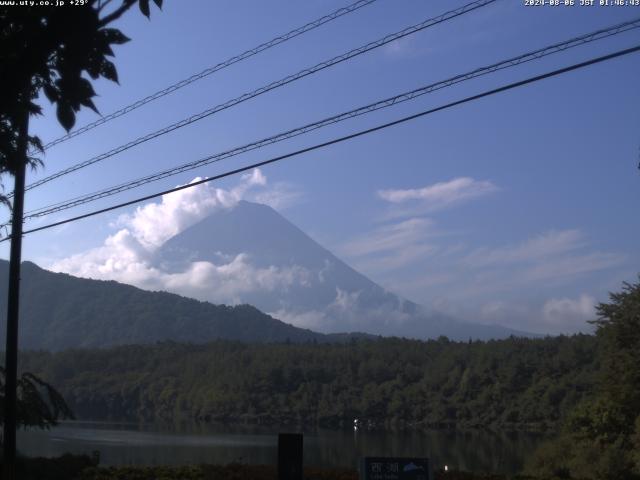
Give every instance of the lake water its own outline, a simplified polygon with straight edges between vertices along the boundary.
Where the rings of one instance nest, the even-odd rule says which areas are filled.
[[[277,432],[291,432],[291,428],[270,428],[212,425],[181,427],[104,423],[68,422],[48,431],[33,430],[18,432],[18,448],[21,453],[31,456],[57,456],[63,453],[89,453],[99,451],[102,465],[170,465],[206,463],[224,464],[232,462],[255,464],[275,464],[277,460]],[[451,468],[478,472],[517,473],[521,468],[526,457],[531,454],[543,439],[540,435],[519,433],[463,432],[438,431],[416,432],[310,430],[304,432],[304,462],[306,466],[349,467],[356,468],[361,456],[414,456],[431,458],[436,468],[446,464]]]

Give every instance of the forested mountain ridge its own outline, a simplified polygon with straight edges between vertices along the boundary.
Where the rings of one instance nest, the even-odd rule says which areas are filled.
[[[566,413],[591,392],[599,360],[595,338],[590,335],[538,339],[512,339],[484,342],[451,342],[443,338],[426,342],[396,339],[348,342],[343,344],[247,344],[219,341],[204,345],[165,343],[154,345],[118,347],[106,350],[73,350],[55,353],[27,351],[20,359],[21,368],[38,374],[58,388],[79,418],[97,420],[158,421],[213,421],[269,423],[302,423],[332,427],[350,425],[354,418],[369,420],[378,426],[397,427],[486,428],[539,430],[554,429]]]
[[[179,342],[205,343],[218,339],[224,339],[251,342],[343,342],[353,338],[378,338],[366,333],[334,333],[324,334],[285,323],[249,305],[228,306],[209,303],[167,292],[146,290],[113,281],[87,279],[48,271],[27,260],[22,266],[20,321],[20,347],[24,349],[44,349],[54,351],[72,348],[98,348],[131,344],[145,344],[168,340]],[[0,259],[0,311],[6,311],[8,262]],[[484,335],[504,336],[507,330],[501,327],[479,326]],[[453,321],[447,327],[459,337],[466,335],[465,324]],[[4,342],[5,331],[0,329],[0,341]],[[467,336],[475,336],[472,331]]]
[[[230,306],[212,304],[164,292],[150,292],[113,281],[90,280],[45,270],[30,262],[23,262],[22,269],[20,328],[20,347],[26,349],[60,350],[70,348],[88,348],[130,344],[141,344],[167,340],[201,343],[220,338],[253,342],[288,341],[297,342],[346,340],[348,336],[328,336],[287,324],[271,317],[248,305]],[[0,259],[0,311],[6,311],[6,302],[8,262]],[[5,330],[1,330],[0,339],[4,343]]]

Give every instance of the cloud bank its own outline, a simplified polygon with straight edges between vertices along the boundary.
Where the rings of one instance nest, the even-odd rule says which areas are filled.
[[[385,201],[389,209],[382,225],[375,226],[370,232],[345,241],[338,250],[365,274],[375,275],[382,284],[389,285],[417,303],[430,305],[455,317],[483,323],[497,323],[525,330],[549,333],[569,333],[592,330],[586,321],[594,318],[594,294],[584,290],[585,282],[604,271],[622,266],[627,258],[620,253],[594,250],[584,232],[576,228],[541,231],[514,243],[479,246],[472,237],[460,238],[469,232],[442,231],[437,216],[500,190],[492,181],[460,177],[451,180],[412,189],[381,189],[376,192],[377,197]]]
[[[570,298],[553,298],[547,301],[543,307],[543,317],[546,322],[557,327],[571,328],[577,325],[581,325],[588,321],[596,319],[596,313],[595,309],[596,301],[594,297],[586,294],[583,294],[574,299]]]
[[[254,291],[271,291],[288,288],[293,285],[305,285],[310,275],[305,269],[297,266],[280,267],[274,266],[259,268],[253,265],[249,255],[242,253],[230,258],[221,257],[219,263],[203,262],[193,262],[182,271],[169,273],[156,268],[152,263],[153,254],[164,242],[218,210],[233,208],[240,200],[260,198],[281,206],[289,203],[296,196],[286,185],[278,184],[272,189],[267,188],[267,178],[257,169],[241,177],[240,182],[234,188],[227,190],[203,184],[162,196],[161,200],[137,208],[130,214],[121,215],[112,226],[120,230],[106,238],[102,246],[53,262],[48,268],[54,271],[92,279],[114,280],[151,290],[165,290],[191,297],[216,303],[236,304],[242,301],[242,295]],[[201,180],[196,177],[191,183]],[[212,290],[211,285],[219,286]]]

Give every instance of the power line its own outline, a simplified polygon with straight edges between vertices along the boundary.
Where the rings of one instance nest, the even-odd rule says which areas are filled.
[[[231,58],[207,68],[200,72],[182,80],[122,108],[46,144],[43,148],[48,149],[95,128],[151,102],[161,98],[223,69],[240,62],[260,53],[317,28],[336,19],[376,2],[378,0],[359,0],[351,4],[270,40]]]
[[[110,196],[156,181],[191,170],[288,139],[352,118],[383,109],[456,84],[468,80],[504,69],[509,68],[594,41],[600,40],[640,27],[640,17],[635,19],[608,27],[505,60],[416,89],[345,112],[238,147],[210,156],[105,189],[52,204],[27,212],[25,219],[40,217],[68,209]]]
[[[172,193],[257,168],[306,153],[372,133],[431,114],[463,104],[539,81],[610,60],[619,57],[640,51],[640,44],[636,46],[585,61],[512,83],[434,108],[427,110],[367,129],[279,156],[220,174],[184,185],[145,196],[132,200],[32,229],[23,232],[23,234],[29,234],[87,218]],[[3,242],[11,238],[10,236],[0,240]]]
[[[53,174],[28,185],[24,190],[29,190],[49,182],[55,179],[116,155],[136,146],[193,123],[258,96],[340,63],[358,56],[394,41],[443,22],[447,21],[492,3],[497,0],[475,0],[463,6],[399,31],[335,57],[317,64],[223,103],[151,133],[138,138],[104,153]]]

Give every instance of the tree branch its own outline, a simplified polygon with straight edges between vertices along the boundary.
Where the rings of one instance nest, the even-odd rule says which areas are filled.
[[[116,10],[99,21],[98,26],[103,27],[116,20],[119,18],[135,4],[138,0],[124,0],[122,5]]]
[[[99,4],[98,12],[100,12],[105,9],[105,7],[111,3],[113,1],[111,0],[104,0],[103,2]]]

